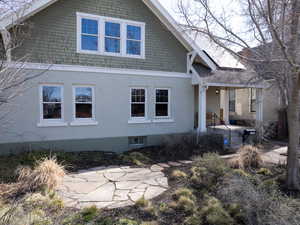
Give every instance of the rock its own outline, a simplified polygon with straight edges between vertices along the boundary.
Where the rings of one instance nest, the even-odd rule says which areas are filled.
[[[150,186],[152,187],[148,187],[144,195],[145,199],[147,199],[148,200],[153,198],[161,194],[167,190],[168,189],[160,187],[154,186]]]
[[[178,162],[169,162],[167,163],[171,166],[178,167],[176,166],[181,166],[182,164]]]
[[[155,172],[159,172],[165,169],[163,168],[165,167],[162,167],[158,165],[152,165],[150,169],[151,169],[151,171]]]
[[[123,181],[119,182],[116,182],[116,188],[119,190],[125,190],[134,189],[136,187],[140,184],[141,184],[141,181]]]
[[[115,185],[112,183],[108,183],[95,190],[96,191],[91,192],[88,194],[82,199],[79,200],[82,202],[110,202],[113,200],[113,196],[115,189]]]
[[[114,194],[113,200],[116,201],[124,201],[128,200],[128,195],[130,191],[128,190],[116,190]]]

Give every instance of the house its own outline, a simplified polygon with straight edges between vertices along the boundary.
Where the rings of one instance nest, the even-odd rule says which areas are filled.
[[[260,124],[263,120],[263,84],[257,81],[248,82],[250,76],[255,76],[255,72],[242,69],[221,67],[204,49],[199,47],[189,36],[185,34],[157,0],[36,0],[19,14],[4,14],[0,19],[2,34],[9,31],[13,26],[15,21],[23,21],[32,27],[31,34],[21,45],[6,56],[6,60],[16,60],[26,56],[26,62],[22,67],[29,73],[42,73],[38,77],[28,82],[26,91],[14,99],[13,109],[6,119],[9,123],[9,127],[1,127],[0,146],[2,152],[30,149],[44,149],[74,151],[100,150],[118,152],[141,146],[156,145],[162,142],[164,135],[186,133],[196,130],[200,133],[207,132],[207,128],[212,124],[212,117],[220,123],[229,124],[230,88],[256,89],[256,119]],[[4,34],[2,39],[4,46],[8,41]]]

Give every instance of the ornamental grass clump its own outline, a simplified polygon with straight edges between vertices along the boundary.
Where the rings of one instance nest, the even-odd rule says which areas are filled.
[[[238,152],[238,157],[237,157],[230,161],[230,163],[231,167],[235,168],[246,169],[254,169],[259,168],[262,166],[263,162],[262,158],[262,154],[257,147],[249,145],[248,145],[241,147]]]

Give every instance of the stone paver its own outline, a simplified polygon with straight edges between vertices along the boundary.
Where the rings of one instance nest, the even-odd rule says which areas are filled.
[[[63,184],[57,191],[58,195],[62,198],[67,206],[79,208],[89,207],[94,205],[99,208],[116,208],[134,205],[136,201],[143,197],[150,199],[155,197],[166,191],[168,188],[168,179],[162,171],[171,166],[166,164],[162,165],[157,164],[146,168],[116,167],[118,166],[92,168],[88,170],[81,170],[76,173],[65,176]]]
[[[181,166],[182,164],[178,162],[169,162],[167,163],[171,166],[178,167],[176,166]]]

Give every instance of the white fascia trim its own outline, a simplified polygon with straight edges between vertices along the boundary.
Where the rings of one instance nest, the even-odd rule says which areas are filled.
[[[260,88],[262,89],[266,87],[263,85],[252,85],[242,84],[238,84],[222,83],[205,83],[206,86],[224,87],[229,87],[244,88]]]
[[[99,67],[85,66],[76,65],[54,64],[48,64],[30,63],[26,63],[21,67],[24,69],[34,69],[38,70],[55,71],[62,71],[79,72],[100,73],[122,75],[129,75],[146,76],[161,77],[165,77],[182,78],[191,79],[191,75],[184,73],[175,72],[157,71],[146,70],[124,69]],[[17,63],[11,63],[12,67],[17,67]]]
[[[142,0],[164,24],[174,35],[186,48],[187,50],[191,51],[195,50],[198,54],[204,61],[213,71],[217,70],[217,66],[215,64],[197,45],[180,27],[174,19],[160,3],[156,0]]]

